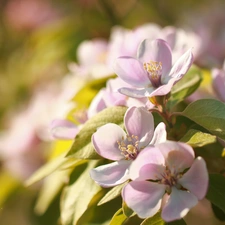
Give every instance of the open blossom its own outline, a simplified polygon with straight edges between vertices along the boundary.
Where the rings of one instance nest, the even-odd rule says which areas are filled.
[[[119,126],[113,123],[109,123],[101,127],[93,134],[92,138],[92,142],[97,153],[103,157],[111,160],[116,161],[109,164],[100,166],[90,171],[90,174],[93,180],[94,180],[100,185],[104,187],[109,187],[117,185],[122,183],[129,179],[129,168],[131,164],[140,152],[143,149],[150,144],[153,144],[165,141],[166,137],[165,125],[161,123],[157,126],[154,133],[154,122],[152,114],[142,107],[130,107],[125,114],[124,121],[126,132]]]
[[[225,102],[225,62],[224,60],[223,68],[221,69],[214,68],[212,71],[212,79],[213,77],[212,83],[213,89],[218,97],[221,101]]]
[[[199,202],[197,201],[204,198],[206,194],[208,186],[208,175],[205,161],[200,157],[194,158],[194,151],[190,146],[184,143],[171,141],[167,141],[163,143],[160,143],[154,147],[149,147],[143,150],[132,164],[130,168],[130,178],[133,180],[125,186],[122,192],[122,196],[127,205],[138,214],[139,217],[144,218],[150,217],[157,213],[161,207],[162,209],[161,216],[167,222],[182,218],[186,215],[190,208],[194,207]]]
[[[126,56],[120,57],[115,61],[114,68],[115,73],[123,80],[129,84],[133,86],[133,88],[124,87],[119,89],[119,92],[123,94],[131,97],[138,98],[158,96],[162,96],[168,94],[175,83],[179,81],[186,73],[192,64],[193,60],[193,55],[190,49],[183,54],[176,62],[172,67],[172,54],[171,49],[167,42],[163,40],[159,39],[154,40],[148,39],[144,39],[141,43],[138,50],[137,58]]]
[[[149,109],[154,107],[154,105],[149,102],[147,98],[140,98],[138,99],[134,98],[130,98],[118,92],[118,88],[121,87],[128,87],[130,86],[118,77],[114,79],[109,79],[106,84],[106,87],[101,89],[98,94],[94,97],[89,107],[88,114],[89,118],[105,108],[112,106],[125,106],[130,107],[134,106],[139,107],[143,106]]]

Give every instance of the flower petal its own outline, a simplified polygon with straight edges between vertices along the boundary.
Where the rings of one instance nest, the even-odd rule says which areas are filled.
[[[200,200],[204,198],[207,192],[208,186],[208,174],[206,166],[206,164],[203,158],[199,157],[197,157],[191,167],[183,176],[178,182],[185,188],[189,190],[192,193]]]
[[[122,191],[122,196],[128,207],[132,209],[141,218],[146,218],[155,215],[160,208],[162,197],[165,191],[165,186],[160,184],[146,181],[132,181],[125,186]]]
[[[165,220],[167,222],[183,218],[188,212],[188,211],[198,203],[198,199],[192,193],[185,191],[176,189],[175,187],[172,187],[172,192],[168,200],[168,201],[163,207],[161,215],[164,221]]]
[[[91,118],[92,117],[105,108],[106,108],[106,104],[103,97],[104,97],[104,96],[106,92],[104,89],[103,89],[98,92],[98,93],[92,100],[87,113],[88,114],[88,118]]]
[[[129,167],[131,163],[131,161],[123,160],[115,162],[109,164],[103,165],[93,169],[90,171],[90,175],[93,180],[101,186],[104,187],[110,187],[118,185],[124,182],[129,179]]]
[[[147,180],[149,179],[156,180],[161,178],[161,175],[165,168],[164,169],[165,160],[159,149],[156,148],[152,146],[150,147],[151,146],[147,147],[139,153],[137,157],[133,162],[130,167],[130,178],[133,180]]]
[[[120,93],[133,98],[140,98],[147,97],[151,96],[151,93],[156,89],[152,87],[146,88],[142,88],[138,89],[130,88],[122,87],[124,88],[119,88],[118,90]]]
[[[213,88],[216,93],[221,100],[225,102],[225,87],[224,83],[225,79],[225,70],[216,69],[216,68],[212,70],[212,78],[213,76],[212,82]]]
[[[117,141],[121,141],[124,136],[124,138],[126,137],[126,133],[125,132],[121,127],[117,125],[112,123],[108,123],[108,124],[101,126],[92,136],[92,143],[97,153],[103,157],[112,160],[118,160],[123,159],[125,158],[121,155],[121,151],[119,150]]]
[[[184,169],[191,167],[192,164],[194,160],[194,152],[192,148],[192,147],[187,144],[179,142],[171,141],[166,141],[166,142],[156,145],[157,147],[161,152],[164,156],[166,161],[166,164],[170,169],[172,173],[175,169],[176,172],[183,172]]]
[[[152,41],[151,39],[146,39],[144,40],[143,40],[139,47],[138,52],[138,56],[137,56],[140,61],[144,63],[145,62],[154,61],[163,63],[162,64],[162,74],[168,75],[170,70],[172,66],[172,56],[171,49],[167,42],[161,39],[157,39]]]
[[[149,84],[150,83],[147,73],[144,69],[142,64],[137,59],[130,57],[120,57],[116,59],[114,66],[114,72],[123,80],[129,84],[135,87],[143,87]]]
[[[57,119],[59,120],[53,120],[50,126],[52,136],[56,139],[69,140],[74,139],[78,132],[79,132],[79,128],[73,123],[67,120],[61,120]]]
[[[148,97],[159,96],[167,95],[171,90],[173,86],[177,81],[177,79],[175,78],[171,78],[168,82],[168,83],[162,85],[157,88],[151,92],[148,96]]]
[[[155,129],[153,137],[150,143],[151,145],[155,145],[166,141],[167,139],[166,125],[162,122],[160,123],[159,123]]]
[[[140,146],[138,147],[142,148],[147,146],[151,140],[153,136],[154,128],[154,120],[152,114],[147,110],[143,107],[130,107],[126,112],[124,118],[125,127],[127,131],[127,132],[130,136],[133,135],[138,136],[139,142],[140,140]]]
[[[194,59],[193,58],[192,49],[190,49],[182,55],[176,62],[173,66],[170,72],[169,76],[172,77],[176,77],[178,82],[186,73],[188,71],[192,64]]]

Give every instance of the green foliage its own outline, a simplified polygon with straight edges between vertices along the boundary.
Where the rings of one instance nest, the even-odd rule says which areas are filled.
[[[204,133],[200,131],[192,129],[190,129],[183,137],[180,141],[185,142],[193,147],[200,147],[216,142],[216,136],[208,134],[209,133]]]
[[[62,225],[73,225],[77,224],[77,222],[84,213],[91,205],[91,203],[94,199],[97,194],[101,191],[101,187],[94,182],[90,177],[89,173],[90,169],[91,169],[96,166],[98,162],[94,160],[95,161],[90,161],[83,165],[79,169],[74,171],[75,179],[76,177],[75,182],[73,176],[71,178],[70,184],[64,188],[62,195],[61,202],[61,221]]]
[[[181,113],[181,115],[185,116],[206,129],[211,133],[223,139],[225,139],[225,128],[224,130],[225,124],[225,104],[217,100],[211,99],[202,99],[194,102],[187,106],[185,110]]]
[[[160,212],[158,212],[158,213],[153,216],[153,217],[145,219],[141,224],[142,225],[186,225],[185,221],[183,219],[170,222],[166,222],[162,219],[160,214],[162,213]]]
[[[118,210],[114,215],[112,219],[113,220],[111,220],[109,225],[123,225],[127,219],[127,218],[123,213],[123,212],[122,208]]]
[[[19,180],[11,175],[8,171],[4,171],[2,170],[0,174],[0,181],[1,185],[0,192],[0,205],[1,207],[8,198],[11,195],[19,188],[20,188],[22,184],[21,184]]]
[[[125,183],[118,185],[114,187],[105,194],[103,198],[99,201],[98,205],[101,205],[110,201],[114,199],[120,195],[121,193],[122,188],[128,183],[126,181]]]
[[[206,196],[207,199],[220,209],[225,213],[225,178],[223,175],[219,174],[210,174],[209,177],[209,187],[208,192]]]
[[[213,211],[215,215],[219,220],[224,221],[225,221],[225,212],[224,212],[219,208],[213,204],[211,204],[212,208]]]
[[[71,170],[65,170],[61,171],[56,171],[44,179],[43,184],[40,189],[39,193],[35,206],[34,210],[36,214],[41,215],[45,213],[55,198],[59,195],[62,188],[65,183],[65,182],[69,177]]]
[[[202,79],[201,70],[195,66],[192,66],[190,70],[185,75],[178,83],[174,85],[171,91],[171,96],[168,102],[167,106],[170,110],[171,109],[177,104],[189,96],[198,88],[201,83]]]
[[[153,216],[153,217],[145,219],[141,224],[142,225],[165,225],[165,223],[162,219],[160,214],[161,214],[159,211],[158,213]]]
[[[35,172],[32,175],[25,183],[26,186],[29,186],[37,182],[42,179],[51,174],[57,170],[59,170],[63,167],[73,166],[80,162],[82,160],[77,160],[66,158],[65,159],[65,154],[63,154],[48,162]]]
[[[136,214],[133,210],[129,208],[125,202],[123,200],[122,206],[123,214],[127,217],[129,218],[130,217],[135,215]]]
[[[80,131],[77,135],[71,148],[67,155],[67,157],[77,158],[82,159],[100,159],[101,157],[97,154],[92,145],[91,141],[91,137],[94,132],[96,132],[97,128],[107,123],[114,123],[122,126],[123,122],[123,118],[125,113],[127,109],[126,107],[116,106],[117,107],[113,107],[107,108],[102,111],[96,115],[86,122]]]
[[[88,82],[86,82],[84,87],[79,90],[77,94],[74,96],[73,101],[75,101],[77,105],[75,106],[79,109],[88,108],[88,107],[92,100],[99,91],[99,90],[105,86],[107,81],[109,78],[113,78],[115,76],[109,76],[111,77],[99,78],[101,79],[92,80]]]

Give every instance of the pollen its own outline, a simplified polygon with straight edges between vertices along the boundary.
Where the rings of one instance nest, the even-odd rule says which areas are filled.
[[[151,82],[154,87],[157,87],[161,85],[162,66],[162,62],[152,61],[148,61],[150,62],[143,63],[143,65],[144,69],[148,72],[149,78]]]
[[[182,189],[181,185],[178,182],[178,181],[182,176],[182,174],[180,173],[172,172],[170,169],[166,168],[163,174],[160,175],[162,175],[162,179],[158,182],[167,186],[166,191],[169,195],[171,191],[171,188],[174,186],[178,188],[178,189]]]
[[[151,62],[145,63],[143,65],[145,70],[151,74],[151,76],[155,77],[159,77],[157,76],[161,75],[162,69],[162,62],[153,61],[149,61]]]
[[[137,136],[133,135],[127,135],[126,138],[122,138],[122,140],[121,141],[117,141],[118,145],[119,150],[120,148],[121,153],[125,158],[127,160],[134,160],[137,156],[139,152],[139,147],[138,149],[139,142],[139,138]]]

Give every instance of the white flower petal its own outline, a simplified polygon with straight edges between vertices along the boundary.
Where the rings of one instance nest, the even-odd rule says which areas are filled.
[[[105,158],[113,160],[119,160],[124,159],[124,157],[119,149],[117,141],[120,141],[127,136],[125,132],[121,127],[117,125],[112,123],[107,123],[109,124],[104,125],[97,130],[92,136],[92,145],[93,143],[95,149],[98,154]]]
[[[115,162],[109,164],[103,165],[93,169],[90,171],[90,175],[93,180],[101,186],[104,187],[110,187],[118,185],[124,182],[129,179],[129,167],[131,163],[131,161],[123,160]]]
[[[129,208],[130,208],[141,218],[146,218],[155,215],[160,208],[163,194],[164,194],[165,190],[165,186],[160,184],[146,181],[132,181],[125,186],[122,191],[122,196],[124,201],[125,201]]]

